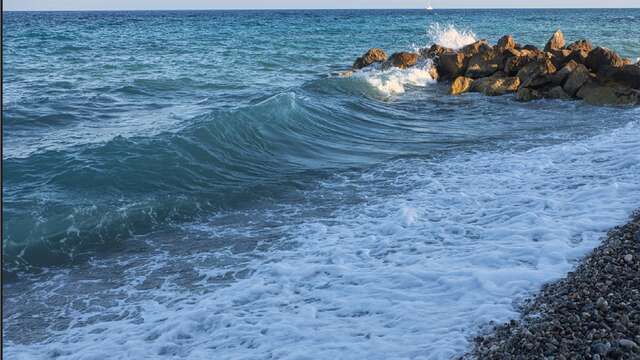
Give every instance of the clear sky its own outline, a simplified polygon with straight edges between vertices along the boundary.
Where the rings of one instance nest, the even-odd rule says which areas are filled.
[[[396,1],[384,0],[309,0],[305,1],[285,0],[136,0],[4,0],[4,10],[110,10],[119,9],[123,10],[160,9],[253,9],[278,8],[282,9],[337,8],[421,8],[425,6],[427,0],[400,0]],[[531,0],[517,4],[512,0],[432,0],[431,2],[434,8],[487,8],[540,7],[548,8],[557,7],[581,8],[586,7],[640,7],[640,0]]]

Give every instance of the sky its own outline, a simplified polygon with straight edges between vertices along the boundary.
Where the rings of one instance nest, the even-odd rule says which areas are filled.
[[[294,0],[273,0],[269,1],[261,0],[3,0],[3,10],[148,10],[173,9],[294,9],[327,8],[331,9],[346,8],[422,8],[427,4],[427,0],[401,0],[397,1],[383,0],[308,0],[303,2]],[[600,0],[530,0],[514,6],[514,0],[431,0],[433,8],[503,8],[524,7],[553,8],[616,7],[640,7],[640,0],[608,0],[604,2]]]

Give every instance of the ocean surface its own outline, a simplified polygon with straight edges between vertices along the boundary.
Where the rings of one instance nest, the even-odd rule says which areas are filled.
[[[445,10],[221,11],[3,13],[3,354],[8,359],[140,359],[163,358],[218,359],[448,359],[469,350],[471,337],[496,323],[517,317],[517,304],[547,282],[564,276],[610,227],[623,222],[640,203],[640,108],[597,108],[577,101],[544,100],[518,104],[513,96],[447,95],[447,87],[432,80],[425,68],[362,71],[349,78],[336,75],[370,47],[379,46],[389,52],[411,50],[437,43],[455,48],[484,37],[493,43],[503,34],[513,34],[519,43],[542,46],[557,27],[569,41],[587,38],[635,60],[640,56],[640,9],[595,10]]]

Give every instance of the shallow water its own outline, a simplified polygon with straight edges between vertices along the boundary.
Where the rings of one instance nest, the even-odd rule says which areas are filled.
[[[453,98],[422,69],[364,72],[347,79],[330,74],[345,68],[368,47],[379,46],[390,52],[430,45],[434,41],[454,47],[482,37],[494,42],[505,33],[513,33],[518,42],[540,45],[559,26],[569,41],[586,38],[633,58],[640,56],[640,10],[439,10],[430,16],[421,11],[297,11],[62,13],[5,13],[4,30],[4,177],[3,243],[5,274],[18,278],[4,286],[4,354],[14,358],[153,358],[159,356],[201,358],[448,358],[466,351],[469,337],[491,321],[503,321],[516,316],[514,303],[547,281],[563,276],[608,228],[624,221],[640,200],[640,110],[631,108],[597,108],[578,102],[540,101],[523,104],[508,96],[492,98],[471,94]]]

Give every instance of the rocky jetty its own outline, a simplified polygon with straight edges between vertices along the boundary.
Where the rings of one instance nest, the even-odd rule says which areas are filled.
[[[432,64],[431,75],[439,81],[451,81],[450,93],[454,96],[469,92],[477,92],[490,96],[495,96],[513,93],[518,101],[528,101],[545,98],[556,99],[581,99],[593,105],[640,105],[640,62],[633,64],[631,60],[622,58],[612,50],[602,47],[594,47],[589,40],[579,40],[566,45],[562,31],[558,30],[550,37],[543,50],[531,45],[519,45],[510,34],[499,39],[496,45],[492,45],[485,40],[480,40],[456,50],[447,48],[436,44],[414,53],[410,52],[393,53],[389,58],[382,49],[372,48],[354,62],[353,69],[358,70],[379,62],[382,69],[394,67],[405,69],[424,63]]]
[[[539,294],[523,305],[521,319],[495,327],[490,335],[476,337],[473,352],[466,355],[462,359],[592,359],[596,360],[615,359],[640,359],[640,211],[636,211],[629,223],[611,230],[604,242],[582,261],[580,265],[563,280],[546,285]]]

